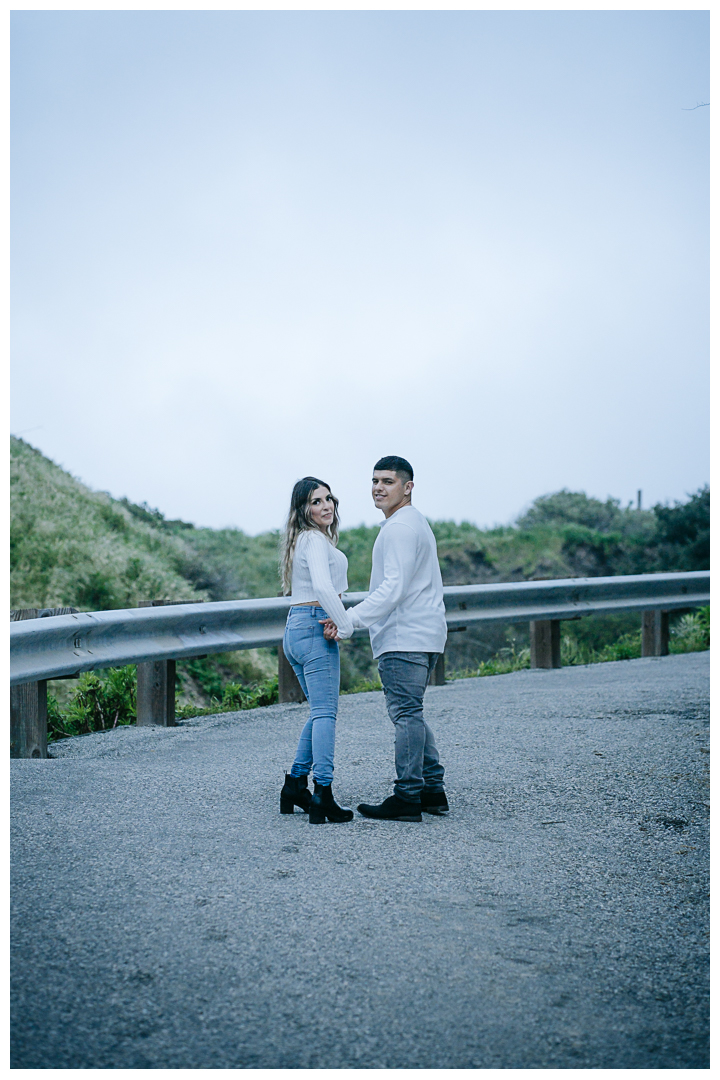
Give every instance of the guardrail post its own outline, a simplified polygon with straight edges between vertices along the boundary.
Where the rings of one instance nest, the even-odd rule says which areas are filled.
[[[435,667],[430,675],[429,685],[441,686],[446,685],[445,658],[445,653],[441,653],[438,657]],[[467,626],[453,626],[448,628],[448,634],[466,632]],[[461,606],[465,609],[465,605]]]
[[[175,690],[176,660],[169,660],[150,661],[137,664],[137,726],[175,726]],[[139,607],[151,607],[193,602],[194,601],[176,601],[155,600],[139,602]]]
[[[291,665],[285,656],[282,644],[278,644],[278,699],[280,703],[295,702],[304,702],[306,699],[298,679]]]
[[[159,725],[164,726],[175,726],[175,660],[162,660],[141,663],[137,665],[137,726]]]
[[[47,757],[47,680],[13,686],[10,691],[10,758],[20,758],[43,759]],[[11,621],[22,621],[57,615],[77,613],[77,609],[70,607],[41,609],[37,608],[12,610],[10,614]]]
[[[47,758],[47,680],[11,687],[10,694],[10,758]]]
[[[561,667],[560,638],[560,620],[539,620],[530,622],[530,635],[531,667],[549,669]]]
[[[442,652],[438,657],[435,666],[430,674],[429,685],[438,686],[442,686],[446,684],[445,669],[445,656]]]
[[[664,656],[669,654],[669,611],[649,610],[642,612],[642,657],[657,656]]]

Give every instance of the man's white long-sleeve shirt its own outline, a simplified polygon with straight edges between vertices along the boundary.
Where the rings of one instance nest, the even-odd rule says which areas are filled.
[[[402,507],[383,522],[373,548],[370,594],[363,602],[347,611],[354,627],[366,627],[369,631],[374,659],[389,651],[443,652],[447,636],[442,581],[435,538],[425,517],[411,505]],[[339,637],[349,636],[340,632]]]

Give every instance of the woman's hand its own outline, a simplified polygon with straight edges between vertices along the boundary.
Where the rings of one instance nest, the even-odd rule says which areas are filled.
[[[324,637],[328,640],[338,640],[338,630],[337,625],[329,618],[317,620],[324,626]]]

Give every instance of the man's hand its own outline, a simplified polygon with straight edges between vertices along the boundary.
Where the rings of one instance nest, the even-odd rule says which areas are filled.
[[[324,627],[324,637],[328,640],[338,640],[338,627],[330,618],[324,619],[318,620]]]

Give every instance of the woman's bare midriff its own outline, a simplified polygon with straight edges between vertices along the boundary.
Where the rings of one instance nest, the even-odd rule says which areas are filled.
[[[322,606],[318,601],[312,601],[310,602],[302,602],[294,606]],[[342,594],[338,594],[338,598],[340,599]]]

